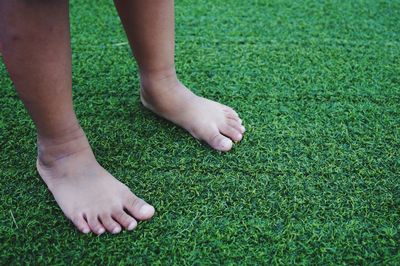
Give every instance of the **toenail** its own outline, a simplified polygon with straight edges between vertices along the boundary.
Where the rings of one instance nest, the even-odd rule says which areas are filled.
[[[222,139],[220,143],[221,147],[225,148],[229,148],[231,144],[231,143],[232,142],[227,139]]]
[[[146,216],[151,212],[153,208],[149,205],[144,205],[140,208],[139,213],[142,216]]]
[[[90,229],[89,228],[85,228],[81,231],[85,234],[86,234],[90,232]]]
[[[98,230],[98,233],[99,235],[104,233],[106,231],[104,230],[106,229],[102,228]]]
[[[131,222],[128,227],[127,229],[130,230],[132,230],[136,227],[137,223],[135,222]]]
[[[244,132],[245,132],[245,127],[243,126],[241,126],[241,131]]]
[[[121,228],[120,227],[116,227],[112,230],[112,234],[116,234],[120,232],[121,230]]]

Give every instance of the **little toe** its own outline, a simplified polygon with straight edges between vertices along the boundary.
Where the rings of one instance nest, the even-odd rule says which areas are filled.
[[[124,211],[122,210],[120,210],[113,213],[113,218],[121,225],[127,230],[132,230],[137,227],[137,222],[134,218],[129,215]]]
[[[72,219],[71,220],[73,223],[77,228],[79,230],[83,233],[86,234],[90,232],[91,231],[89,226],[85,219],[84,220],[83,215],[78,215]]]
[[[105,232],[105,228],[103,226],[100,222],[97,216],[98,215],[93,215],[88,217],[88,223],[90,227],[91,231],[98,235],[100,235],[104,233]]]
[[[220,130],[221,130],[221,133],[230,138],[234,141],[240,141],[242,139],[242,135],[240,131],[234,127],[231,126],[227,124],[226,124],[222,126]]]
[[[104,226],[107,230],[109,232],[113,234],[116,234],[120,232],[121,230],[121,226],[115,221],[113,219],[110,215],[101,215],[100,218],[101,221]]]
[[[143,200],[132,193],[127,197],[127,198],[124,206],[130,214],[134,216],[136,219],[141,220],[147,220],[151,218],[154,215],[155,211],[154,207],[150,205]]]

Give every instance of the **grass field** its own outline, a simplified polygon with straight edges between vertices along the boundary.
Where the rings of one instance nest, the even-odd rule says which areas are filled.
[[[140,224],[135,232],[97,237],[78,233],[64,217],[35,170],[35,130],[9,79],[4,65],[0,65],[0,264],[123,264],[128,263],[196,265],[211,264],[343,264],[400,265],[400,1],[321,1],[239,0],[195,1],[184,0],[176,2],[176,60],[180,79],[197,93],[232,106],[241,114],[247,129],[245,139],[227,154],[215,152],[175,126],[155,116],[140,105],[136,69],[117,15],[111,1],[71,1],[74,99],[77,113],[101,164],[138,194],[155,206],[158,212],[152,221]]]

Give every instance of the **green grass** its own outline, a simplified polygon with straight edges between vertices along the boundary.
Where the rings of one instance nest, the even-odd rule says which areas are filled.
[[[221,154],[196,141],[181,129],[155,116],[140,105],[136,69],[127,44],[118,45],[126,40],[111,1],[86,1],[71,2],[74,99],[77,113],[101,164],[138,194],[156,207],[158,213],[152,221],[140,224],[135,232],[97,237],[78,233],[64,217],[35,170],[35,130],[8,77],[4,66],[0,65],[0,263],[65,264],[205,264],[345,264],[400,265],[400,1],[311,1],[250,0],[246,1],[176,1],[176,60],[180,78],[197,93],[232,106],[239,111],[247,128],[245,139],[229,153]]]

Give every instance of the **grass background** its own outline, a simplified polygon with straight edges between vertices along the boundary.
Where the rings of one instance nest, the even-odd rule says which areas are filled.
[[[221,154],[195,140],[182,130],[150,113],[140,105],[136,69],[117,15],[110,1],[76,1],[71,1],[74,99],[77,113],[101,164],[138,194],[156,207],[158,213],[152,221],[140,224],[135,232],[97,237],[78,233],[64,217],[35,170],[35,130],[7,75],[5,67],[0,64],[0,263],[99,264],[149,263],[160,264],[299,264],[400,264],[400,1],[325,1],[235,0],[199,1],[179,0],[176,4],[176,60],[180,79],[197,93],[232,106],[239,111],[247,128],[245,139],[229,153]]]

